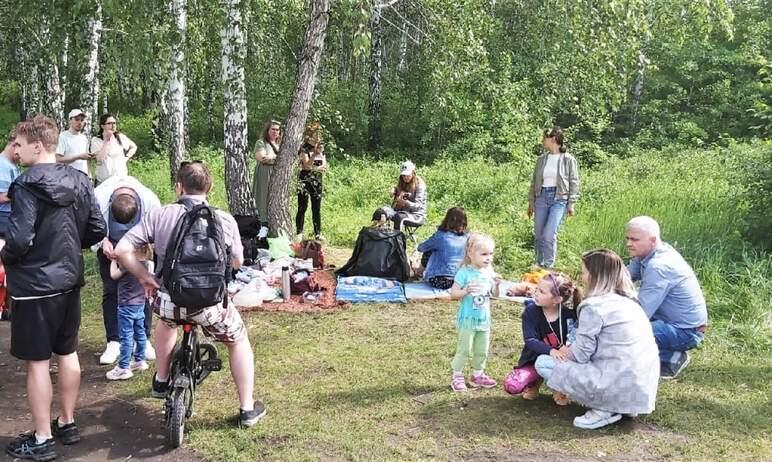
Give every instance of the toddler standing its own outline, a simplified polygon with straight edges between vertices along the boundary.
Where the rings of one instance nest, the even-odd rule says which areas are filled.
[[[451,390],[458,392],[466,391],[467,387],[463,371],[467,361],[471,358],[472,366],[472,374],[469,385],[473,387],[491,388],[496,386],[496,381],[483,373],[489,349],[491,324],[490,303],[491,295],[497,296],[499,280],[492,267],[493,254],[495,245],[490,237],[477,233],[472,233],[467,240],[463,264],[456,274],[451,289],[451,299],[461,300],[456,319],[456,326],[458,334],[456,354],[451,364],[452,371]]]

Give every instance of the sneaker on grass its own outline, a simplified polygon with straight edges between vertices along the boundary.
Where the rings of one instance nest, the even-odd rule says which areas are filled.
[[[26,459],[43,462],[56,459],[57,455],[55,449],[55,441],[53,437],[46,439],[43,443],[38,443],[34,431],[29,433],[23,434],[9,443],[6,448],[6,452],[9,456],[20,459]]]
[[[688,352],[681,352],[677,357],[676,362],[661,363],[660,378],[664,380],[669,380],[674,379],[684,371],[690,362],[690,356]]]
[[[62,444],[69,445],[77,443],[80,441],[80,436],[78,428],[74,422],[64,425],[59,426],[59,419],[55,418],[51,424],[52,435],[59,440]]]
[[[261,401],[257,400],[254,403],[253,410],[246,411],[241,409],[239,411],[239,425],[242,427],[250,427],[256,424],[260,419],[266,415],[267,410],[264,404]]]
[[[133,377],[133,373],[131,369],[125,369],[118,367],[120,366],[115,366],[114,368],[106,373],[106,378],[109,380],[127,380]]]
[[[100,357],[99,362],[100,364],[105,365],[112,364],[116,362],[120,353],[120,343],[116,341],[109,341],[106,346],[104,351]]]

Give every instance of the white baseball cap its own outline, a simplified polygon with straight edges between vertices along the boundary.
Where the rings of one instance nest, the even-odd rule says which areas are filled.
[[[83,115],[81,116],[85,116],[85,113],[81,110],[77,108],[75,108],[70,111],[68,115],[68,119],[71,119]]]
[[[407,176],[409,176],[415,173],[416,167],[414,163],[409,160],[403,162],[400,167],[400,175]]]

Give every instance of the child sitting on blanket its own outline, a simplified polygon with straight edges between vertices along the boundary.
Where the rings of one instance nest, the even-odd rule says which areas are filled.
[[[428,239],[418,245],[417,250],[423,253],[421,264],[423,268],[423,280],[429,283],[432,288],[443,290],[450,289],[453,284],[453,279],[464,257],[464,251],[468,236],[467,231],[467,217],[463,207],[452,207],[447,212],[445,217],[435,233]]]
[[[522,329],[524,340],[524,346],[517,367],[505,378],[504,387],[509,394],[520,394],[524,399],[533,400],[538,397],[541,380],[534,367],[534,362],[539,355],[548,354],[556,358],[564,356],[567,350],[566,346],[572,342],[578,318],[574,309],[582,300],[582,292],[567,276],[550,272],[539,281],[533,294],[533,300],[526,301],[522,319]],[[553,398],[558,405],[566,405],[569,401],[563,393],[553,392]]]
[[[476,233],[471,233],[467,241],[463,265],[456,274],[451,289],[451,298],[461,301],[456,317],[457,339],[457,347],[455,356],[451,363],[452,369],[451,389],[456,392],[462,392],[467,390],[464,374],[465,363],[471,358],[473,372],[469,382],[472,387],[492,388],[496,386],[496,381],[483,372],[487,357],[490,341],[491,317],[490,310],[491,296],[498,296],[498,287],[500,280],[492,268],[494,242],[490,237]]]

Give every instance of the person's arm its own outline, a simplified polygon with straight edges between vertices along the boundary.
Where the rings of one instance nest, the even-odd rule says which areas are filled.
[[[93,137],[91,143],[91,149],[92,153],[97,161],[103,162],[108,156],[109,152],[109,139],[105,140],[101,138],[97,137]],[[109,131],[107,136],[112,136]]]
[[[8,229],[5,236],[6,242],[0,253],[0,259],[3,265],[13,265],[20,261],[28,252],[36,234],[35,228],[35,224],[38,214],[38,200],[31,192],[16,183],[11,187],[12,205],[12,209],[9,219]]]
[[[126,158],[129,159],[133,157],[136,153],[138,148],[136,144],[129,137],[122,133],[118,133],[120,134],[116,135],[121,137],[122,144]]]
[[[535,198],[535,189],[537,186],[537,181],[541,181],[541,172],[542,166],[540,165],[544,156],[544,154],[537,159],[532,176],[532,177],[528,192],[528,217],[531,218],[534,212]]]
[[[588,363],[597,350],[598,336],[603,327],[603,320],[601,317],[591,305],[586,305],[581,312],[576,333],[576,340],[569,348],[575,362],[582,363]]]
[[[573,156],[569,156],[569,167],[568,171],[569,173],[568,183],[569,181],[568,201],[567,205],[569,215],[574,215],[575,211],[575,207],[574,207],[580,196],[580,185],[578,164],[576,160]]]
[[[538,355],[549,355],[552,347],[543,341],[539,336],[538,327],[540,320],[537,312],[535,311],[541,308],[532,303],[527,304],[522,317],[522,330],[525,347]]]
[[[10,202],[10,198],[8,196],[7,191],[5,192],[0,192],[0,204],[6,203]]]
[[[671,277],[661,270],[657,268],[650,263],[646,270],[645,278],[642,273],[640,287],[638,293],[638,300],[645,313],[649,319],[656,313],[671,288]]]
[[[424,253],[437,250],[440,239],[438,235],[440,231],[437,231],[424,241],[420,243],[417,247],[417,251]]]
[[[88,193],[90,204],[89,214],[84,236],[81,243],[82,248],[85,249],[102,241],[107,235],[107,226],[95,195],[93,187],[88,179],[84,178]]]
[[[255,145],[255,158],[258,163],[263,164],[268,164],[272,163],[272,159],[268,156],[265,146],[265,142],[261,140],[258,140]]]
[[[462,298],[470,293],[469,287],[463,287],[455,280],[450,290],[451,299],[458,300]]]
[[[427,196],[425,183],[420,180],[416,186],[415,197],[414,201],[407,200],[403,200],[404,205],[405,205],[404,209],[410,212],[416,212],[425,213],[426,201]]]
[[[160,286],[159,282],[155,276],[149,272],[147,266],[137,259],[134,252],[136,247],[152,243],[155,232],[154,226],[156,213],[160,213],[160,209],[144,215],[141,221],[127,232],[115,247],[115,251],[118,261],[125,271],[130,273],[137,277],[140,283],[144,287],[147,298],[152,298],[157,290]]]
[[[223,226],[226,242],[230,243],[231,259],[233,268],[238,269],[242,266],[244,261],[243,252],[243,246],[237,224],[235,220],[231,215],[223,213],[220,217],[222,218]]]
[[[303,170],[309,170],[312,168],[313,164],[310,153],[305,151],[301,146],[301,150],[299,152],[299,162]]]
[[[112,260],[110,266],[110,275],[111,279],[115,280],[119,280],[125,273],[118,264],[118,262],[114,260]]]

